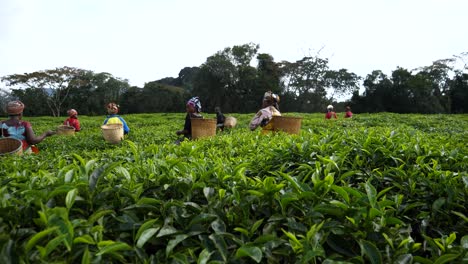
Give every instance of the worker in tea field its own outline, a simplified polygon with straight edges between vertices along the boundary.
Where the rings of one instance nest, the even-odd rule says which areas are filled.
[[[219,128],[222,132],[224,129],[224,123],[226,119],[223,113],[221,112],[220,107],[215,107],[216,118],[217,122],[217,128]]]
[[[346,109],[345,113],[344,118],[352,118],[353,114],[351,111],[351,110],[350,106],[346,106],[345,110]]]
[[[337,119],[337,114],[333,111],[333,107],[332,105],[328,105],[327,108],[327,112],[325,116],[326,119],[330,119],[332,118]]]
[[[202,107],[200,102],[199,97],[192,97],[187,101],[186,106],[186,112],[187,112],[183,129],[181,130],[176,131],[177,136],[178,135],[182,135],[185,137],[183,138],[191,139],[192,135],[191,120],[191,118],[203,118],[202,114],[201,116],[201,111]],[[179,142],[184,140],[177,140],[176,144],[181,143]]]
[[[78,116],[78,112],[74,109],[69,109],[67,112],[67,113],[69,117],[62,123],[65,125],[70,126],[74,128],[76,132],[80,131],[80,123],[77,116]]]
[[[124,132],[124,134],[128,134],[130,130],[125,120],[119,115],[118,116],[119,109],[119,105],[113,102],[106,104],[106,107],[108,115],[103,124],[105,125],[108,124],[122,124]]]
[[[262,126],[262,133],[267,133],[273,130],[273,125],[270,121],[272,120],[273,116],[282,116],[279,110],[279,106],[280,98],[277,94],[275,94],[269,91],[264,94],[262,103],[262,107],[252,119],[249,126],[252,131],[256,129],[258,126]]]
[[[23,103],[19,101],[11,101],[7,103],[6,109],[9,119],[1,122],[1,137],[11,137],[20,140],[22,144],[23,153],[38,153],[39,151],[35,144],[37,144],[44,140],[47,137],[54,135],[56,132],[49,130],[45,132],[39,136],[36,136],[34,132],[30,123],[22,120],[23,115],[23,111],[25,107]]]

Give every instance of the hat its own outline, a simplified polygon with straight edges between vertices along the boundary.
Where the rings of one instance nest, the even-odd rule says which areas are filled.
[[[333,106],[332,105],[328,105],[327,108],[328,110],[332,110],[333,108]]]
[[[106,107],[107,108],[107,112],[110,114],[117,114],[119,110],[119,105],[115,104],[117,103],[110,102],[112,103],[108,103]]]
[[[191,105],[192,106],[198,111],[196,112],[201,112],[202,107],[201,105],[201,101],[200,103],[199,97],[195,96],[196,97],[193,97],[187,101],[187,105]]]
[[[18,115],[22,113],[25,107],[25,105],[20,101],[9,101],[6,107],[6,111],[8,115]]]
[[[280,97],[276,94],[275,94],[270,91],[266,91],[268,92],[265,92],[263,100],[271,100],[276,103],[279,103],[280,99]]]
[[[74,109],[69,109],[67,112],[68,116],[70,116],[70,117],[78,115],[78,112]]]

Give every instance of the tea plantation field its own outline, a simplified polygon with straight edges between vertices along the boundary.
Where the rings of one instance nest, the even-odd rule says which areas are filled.
[[[401,115],[388,113],[355,115],[353,120],[324,120],[324,114],[289,114],[304,117],[300,135],[275,134],[262,136],[259,131],[248,131],[248,123],[252,115],[234,114],[238,119],[238,126],[230,131],[220,132],[215,137],[176,144],[175,131],[183,127],[184,113],[124,115],[131,129],[130,135],[119,146],[104,143],[100,127],[104,117],[79,117],[84,130],[73,136],[52,136],[38,145],[41,151],[38,155],[0,156],[0,263],[424,263],[468,263],[468,115]],[[47,117],[27,118],[37,134],[55,128],[66,118]],[[214,119],[214,113],[204,115]]]

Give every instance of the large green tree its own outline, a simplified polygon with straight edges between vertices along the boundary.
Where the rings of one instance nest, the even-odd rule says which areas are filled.
[[[85,85],[80,77],[86,73],[86,71],[81,69],[65,66],[65,67],[29,73],[8,75],[9,76],[2,77],[2,81],[6,82],[7,86],[36,89],[39,89],[44,94],[46,99],[44,103],[46,103],[53,116],[60,116],[64,102],[67,100],[71,87]]]
[[[258,51],[259,46],[251,43],[230,48],[226,48],[207,58],[205,63],[201,65],[200,69],[194,79],[192,95],[200,96],[202,102],[206,109],[212,111],[214,107],[219,106],[226,112],[243,112],[248,111],[245,107],[251,105],[246,103],[252,98],[253,92],[257,87],[257,72],[255,68],[249,65]]]
[[[326,96],[327,92],[326,91],[327,83],[326,74],[328,71],[328,60],[315,56],[309,56],[297,61],[293,63],[285,61],[281,62],[280,67],[282,74],[282,81],[285,87],[285,92],[295,96],[289,99],[294,99],[297,111],[317,112],[322,110],[327,101]]]
[[[468,74],[460,72],[458,72],[454,77],[450,83],[450,91],[451,111],[454,113],[468,113]]]
[[[12,89],[11,93],[12,97],[21,101],[24,103],[25,107],[23,114],[26,116],[35,116],[50,115],[50,111],[49,107],[45,103],[48,99],[48,95],[45,91],[41,89],[31,88],[26,88],[24,89]]]
[[[391,92],[393,84],[389,77],[379,70],[375,70],[364,78],[363,85],[365,89],[363,96],[358,96],[360,95],[355,91],[351,99],[351,104],[354,112],[380,112],[387,111],[388,105],[392,104],[389,99],[390,99]]]
[[[328,70],[325,74],[325,79],[327,80],[328,96],[330,101],[334,101],[338,97],[343,97],[348,96],[359,90],[359,86],[361,78],[354,73],[350,72],[346,69],[341,69],[336,71],[334,70]]]
[[[1,89],[0,90],[0,113],[5,114],[6,114],[5,107],[6,109],[6,104],[12,99],[11,97],[11,93],[5,90]]]

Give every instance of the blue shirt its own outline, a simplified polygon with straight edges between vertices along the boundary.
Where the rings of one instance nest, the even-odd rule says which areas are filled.
[[[103,124],[105,125],[108,124],[122,124],[123,126],[124,134],[128,134],[130,130],[127,124],[124,119],[120,116],[115,114],[110,114],[112,115],[108,115]]]

